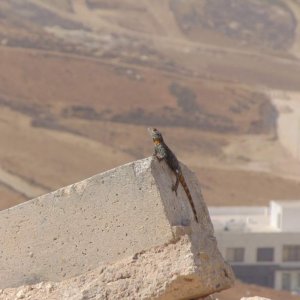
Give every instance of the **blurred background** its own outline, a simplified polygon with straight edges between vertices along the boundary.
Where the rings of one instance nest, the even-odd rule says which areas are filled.
[[[153,150],[152,142],[146,130],[147,126],[156,126],[163,132],[166,142],[179,158],[196,173],[202,185],[205,201],[210,206],[248,205],[253,206],[268,205],[270,200],[300,199],[300,29],[300,1],[295,0],[48,0],[0,0],[0,209],[4,209],[127,162],[150,156]],[[238,286],[243,296],[252,287]]]

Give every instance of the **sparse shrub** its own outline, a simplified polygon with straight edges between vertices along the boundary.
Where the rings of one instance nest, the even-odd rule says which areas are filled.
[[[182,85],[177,83],[172,83],[169,88],[171,94],[175,96],[176,97],[178,106],[185,112],[192,113],[199,111],[199,107],[197,103],[197,97],[194,91],[188,87]]]

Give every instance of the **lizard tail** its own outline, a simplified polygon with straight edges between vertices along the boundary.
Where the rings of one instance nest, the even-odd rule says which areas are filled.
[[[196,210],[195,207],[190,191],[187,185],[183,175],[181,173],[179,176],[179,180],[187,196],[193,212],[196,222],[199,223]]]

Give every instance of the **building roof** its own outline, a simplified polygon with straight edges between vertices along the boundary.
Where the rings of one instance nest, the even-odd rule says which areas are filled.
[[[269,209],[266,207],[241,207],[240,209],[237,207],[232,208],[228,207],[209,207],[210,214],[214,227],[216,231],[231,231],[254,232],[267,232],[274,231],[274,228],[271,227],[269,220]]]
[[[270,202],[272,203],[270,204],[275,203],[283,207],[298,208],[300,207],[300,201],[298,200],[274,200]]]
[[[271,232],[294,231],[300,232],[300,227],[295,225],[295,217],[297,220],[298,210],[300,215],[300,200],[291,200],[285,201],[277,200],[275,201],[271,201],[269,207],[265,206],[245,206],[209,207],[210,216],[216,231],[253,232]],[[274,205],[279,206],[282,208],[289,208],[288,210],[276,209],[274,211]],[[279,219],[280,221],[278,224],[278,212],[280,215]]]

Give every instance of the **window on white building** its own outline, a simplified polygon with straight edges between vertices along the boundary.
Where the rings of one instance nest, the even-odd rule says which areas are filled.
[[[245,249],[243,248],[227,248],[226,251],[226,257],[227,261],[232,262],[243,262],[244,260]]]
[[[285,262],[289,262],[300,261],[300,245],[284,245],[283,248],[283,255],[282,260]]]
[[[268,247],[264,247],[266,248],[257,248],[257,261],[260,262],[272,262],[274,259],[274,248]]]
[[[291,274],[289,273],[282,273],[282,289],[285,290],[291,290]]]

